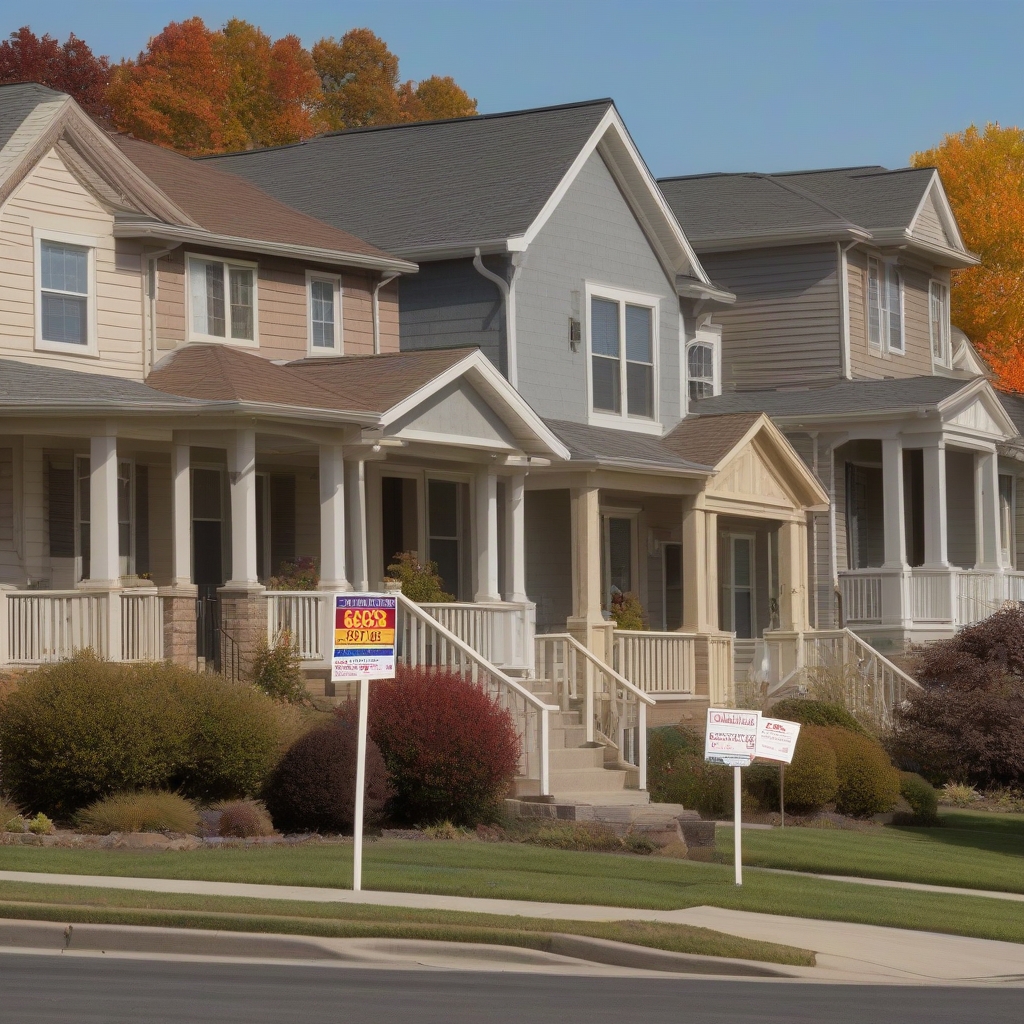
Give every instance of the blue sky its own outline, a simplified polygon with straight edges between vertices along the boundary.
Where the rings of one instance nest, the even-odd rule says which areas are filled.
[[[165,23],[198,14],[215,26],[238,14],[275,36],[295,32],[307,43],[358,26],[370,26],[400,56],[402,79],[451,73],[487,113],[612,95],[647,162],[658,176],[720,170],[774,170],[867,163],[901,166],[913,153],[974,122],[998,121],[1005,125],[1024,122],[1024,78],[1021,55],[1024,32],[1024,2],[855,0],[846,3],[619,0],[377,0],[248,0],[241,2],[120,0],[49,1],[3,0],[0,30],[5,33],[25,24],[63,39],[71,30],[114,59],[135,55]]]

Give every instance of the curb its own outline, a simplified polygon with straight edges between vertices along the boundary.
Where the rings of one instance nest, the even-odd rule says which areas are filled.
[[[317,937],[139,926],[0,920],[0,947],[27,949],[43,952],[99,952],[279,960],[331,961],[352,964],[367,963],[366,939],[348,953],[341,944],[349,940],[321,939]],[[548,951],[511,946],[419,940],[369,940],[384,953],[443,953],[456,959],[493,960],[497,968],[502,962],[523,964],[548,954],[617,967],[674,973],[729,976],[791,978],[800,972],[752,961],[666,951],[593,937],[553,933]]]

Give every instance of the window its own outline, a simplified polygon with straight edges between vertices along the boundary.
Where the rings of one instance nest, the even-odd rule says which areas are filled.
[[[309,341],[311,354],[341,354],[341,296],[340,279],[335,276],[307,274],[309,301]]]
[[[94,255],[97,239],[37,229],[35,236],[36,289],[35,300],[35,343],[37,349],[95,355],[96,348]]]
[[[948,368],[951,364],[950,325],[948,287],[943,283],[933,280],[930,284],[930,329],[933,361]]]
[[[901,279],[897,266],[869,257],[868,262],[868,337],[870,345],[882,351],[904,353]]]
[[[655,370],[657,299],[642,302],[630,300],[636,297],[622,293],[591,294],[590,303],[589,334],[591,365],[592,408],[595,413],[625,418],[654,420],[656,416]]]
[[[1010,567],[1014,564],[1015,547],[1014,526],[1015,515],[1014,502],[1014,479],[1012,475],[1000,474],[998,479],[999,495],[999,508],[1000,526],[1001,566]]]
[[[618,593],[638,592],[638,582],[636,578],[638,525],[637,519],[638,513],[631,510],[605,509],[601,514],[602,543],[601,558],[604,608],[612,608],[613,597]]]
[[[691,400],[714,396],[714,350],[711,344],[701,342],[692,344],[688,349],[687,366],[688,393]]]
[[[245,342],[256,342],[255,306],[256,296],[255,267],[200,257],[189,256],[188,267],[191,335],[203,339],[228,339]]]

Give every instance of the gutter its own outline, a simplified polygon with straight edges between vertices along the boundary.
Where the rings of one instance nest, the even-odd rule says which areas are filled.
[[[373,355],[381,355],[380,336],[379,295],[380,289],[401,275],[397,271],[383,274],[374,287],[372,294],[372,315],[373,337]]]
[[[502,297],[505,311],[506,331],[506,356],[508,381],[516,389],[518,385],[516,331],[515,286],[520,267],[513,255],[512,260],[513,269],[510,282],[506,282],[504,278],[491,271],[484,265],[481,254],[481,249],[477,246],[473,260],[473,265],[480,275],[489,280],[497,286]]]
[[[698,253],[747,248],[754,248],[806,243],[816,241],[871,241],[874,237],[871,232],[852,224],[845,225],[833,225],[797,231],[788,228],[762,232],[756,234],[734,233],[692,240],[692,244]]]
[[[737,298],[736,294],[717,286],[706,284],[694,278],[684,275],[677,275],[675,279],[675,289],[678,296],[702,300],[709,300],[728,305],[734,304]]]

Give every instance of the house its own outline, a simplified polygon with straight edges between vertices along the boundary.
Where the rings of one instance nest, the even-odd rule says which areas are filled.
[[[716,310],[705,328],[715,336],[689,352],[686,411],[701,418],[757,411],[769,413],[829,493],[830,510],[814,514],[811,525],[812,623],[822,630],[847,624],[882,651],[952,634],[957,627],[991,615],[1005,599],[1024,599],[1024,533],[1016,525],[1020,471],[1016,400],[997,395],[968,339],[949,323],[950,273],[979,261],[965,246],[936,170],[869,166],[778,174],[711,174],[662,179],[659,183],[710,277],[737,296],[734,305]]]

